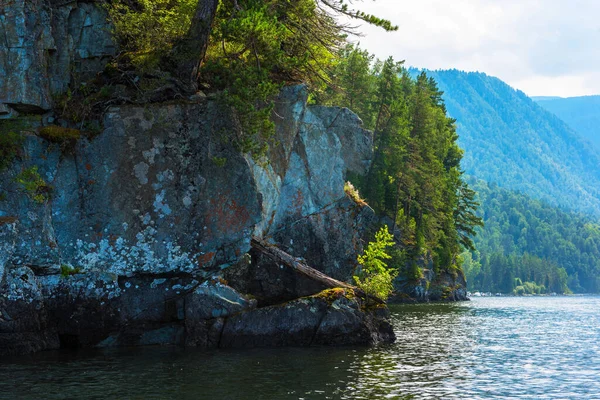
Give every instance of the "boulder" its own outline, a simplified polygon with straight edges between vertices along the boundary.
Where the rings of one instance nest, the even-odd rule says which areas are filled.
[[[324,345],[362,345],[393,341],[395,337],[386,315],[364,309],[363,301],[355,297],[353,293],[343,289],[329,289],[315,295],[272,306],[244,312],[226,320],[221,336],[220,347],[262,347]]]

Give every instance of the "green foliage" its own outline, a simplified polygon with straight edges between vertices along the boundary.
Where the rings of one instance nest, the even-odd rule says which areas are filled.
[[[474,228],[481,225],[481,219],[474,213],[478,205],[474,198],[475,194],[463,180],[460,165],[463,153],[457,144],[458,137],[453,120],[446,115],[446,109],[436,82],[423,73],[412,79],[402,63],[389,58],[384,61],[375,60],[367,51],[348,45],[339,52],[339,61],[334,69],[335,85],[315,96],[316,100],[328,104],[349,107],[359,114],[366,127],[374,131],[374,157],[368,176],[354,182],[377,213],[387,215],[402,233],[402,245],[408,268],[399,268],[402,274],[416,279],[420,274],[414,261],[421,258],[432,259],[436,269],[445,269],[454,272],[459,266],[458,257],[463,247],[472,248],[472,237],[475,233]]]
[[[551,205],[600,216],[600,153],[584,140],[567,124],[542,108],[524,94],[496,78],[480,73],[469,73],[453,70],[449,71],[428,71],[429,76],[434,77],[443,91],[448,113],[460,122],[458,129],[461,145],[467,151],[461,165],[467,174],[488,182],[493,182],[504,188],[521,192]],[[412,71],[416,76],[420,71]]]
[[[409,282],[416,282],[422,278],[423,278],[423,272],[419,266],[418,260],[413,257],[407,249],[402,249],[398,246],[394,246],[387,251],[391,258],[388,263],[389,266],[397,271],[400,278]]]
[[[556,115],[565,122],[579,134],[586,139],[590,141],[596,150],[600,150],[600,113],[597,111],[600,110],[600,96],[596,95],[594,96],[587,96],[564,98],[533,98],[533,100],[545,109]]]
[[[52,189],[39,174],[37,166],[33,166],[24,170],[15,177],[15,182],[20,185],[22,190],[35,202],[41,204],[49,200]]]
[[[338,22],[335,17],[343,16],[361,20],[388,30],[398,29],[388,21],[351,8],[345,0],[299,0],[295,1],[263,0],[221,0],[210,30],[209,46],[204,60],[197,60],[202,66],[200,75],[205,87],[219,92],[219,100],[232,111],[233,130],[226,139],[236,144],[241,151],[250,153],[259,160],[273,142],[274,128],[271,118],[273,99],[284,83],[306,81],[316,90],[320,90],[328,80],[329,71],[346,36],[352,30],[346,25]],[[177,76],[177,71],[163,71],[164,68],[177,69],[178,60],[188,60],[193,52],[185,44],[197,30],[194,24],[197,0],[139,0],[135,2],[116,0],[106,6],[115,27],[115,33],[127,58],[138,71],[165,78],[168,82],[170,75]],[[143,83],[146,78],[142,77],[136,88],[146,92]]]
[[[114,102],[116,97],[123,95],[116,90],[111,84],[107,76],[100,76],[90,81],[80,84],[78,87],[70,88],[64,93],[54,97],[55,109],[58,115],[62,118],[79,125],[79,129],[91,133],[99,133],[102,129],[102,114],[104,113],[107,103]],[[48,126],[48,139],[53,141],[70,144],[74,143],[78,138],[76,132],[61,132],[60,127]]]
[[[362,267],[360,272],[354,279],[358,287],[366,293],[380,298],[386,300],[393,291],[393,280],[398,272],[390,269],[385,261],[392,257],[385,250],[394,245],[393,236],[389,232],[387,226],[383,226],[375,235],[375,241],[370,242],[362,255],[357,257],[358,262]]]
[[[151,71],[159,68],[160,56],[171,49],[176,40],[184,36],[190,27],[192,17],[199,0],[136,0],[135,2],[123,1],[114,1],[107,3],[106,7],[114,27],[114,34],[118,41],[122,50],[126,52],[134,66],[142,71]]]
[[[312,81],[325,74],[321,71],[331,62],[332,56],[328,46],[334,47],[341,41],[341,37],[335,29],[331,19],[316,8],[313,0],[304,0],[293,2],[246,0],[235,5],[228,2],[221,2],[212,32],[211,43],[201,72],[202,78],[211,83],[211,88],[220,90],[219,99],[232,110],[235,126],[232,139],[243,152],[250,152],[257,158],[261,157],[272,142],[274,127],[271,117],[274,96],[279,92],[284,81]],[[307,32],[311,25],[317,28],[321,22],[328,28]]]
[[[227,158],[214,156],[213,158],[212,156],[212,161],[216,166],[220,167],[224,167],[227,161]]]
[[[541,108],[539,104],[561,114],[566,118],[573,112],[570,122],[577,122],[576,116],[592,115],[593,105],[598,103],[598,99],[586,98],[564,101],[560,99],[542,101],[537,104],[520,91],[516,91],[500,80],[480,73],[469,73],[454,70],[428,72],[445,92],[444,97],[449,114],[460,122],[458,129],[462,146],[467,150],[462,165],[466,172],[480,181],[469,181],[479,195],[475,200],[482,205],[480,215],[485,224],[473,241],[478,251],[472,251],[472,265],[464,266],[470,290],[510,293],[524,282],[532,282],[550,292],[600,292],[600,237],[596,234],[600,212],[600,155],[561,120]],[[568,210],[587,213],[593,217],[575,213]],[[590,125],[576,125],[586,130]],[[410,71],[416,77],[421,71]],[[520,284],[514,282],[518,277]]]
[[[18,132],[8,131],[5,132],[3,130],[0,134],[0,171],[8,168],[12,163],[14,159],[18,154],[22,146],[24,139],[22,135]]]
[[[479,231],[475,239],[475,245],[478,251],[472,252],[470,262],[463,263],[470,289],[475,290],[510,293],[519,284],[512,282],[515,278],[545,286],[550,292],[563,293],[570,289],[576,292],[600,292],[600,224],[591,217],[561,210],[522,194],[514,192],[480,181],[472,180],[472,184],[478,194],[478,200],[482,205],[480,213],[484,220],[485,227]],[[469,263],[473,263],[474,267],[466,267]]]
[[[67,278],[76,274],[77,274],[81,273],[81,269],[78,267],[70,267],[72,266],[66,264],[62,264],[60,267],[61,273],[61,277],[63,278]]]
[[[534,282],[524,282],[522,285],[516,286],[512,293],[516,295],[524,295],[541,294],[546,293],[546,287],[543,285],[538,285]]]

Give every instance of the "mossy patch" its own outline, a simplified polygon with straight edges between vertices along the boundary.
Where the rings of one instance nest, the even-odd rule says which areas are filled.
[[[37,165],[24,170],[15,177],[15,182],[21,186],[22,191],[26,193],[30,199],[37,203],[42,204],[50,199],[53,188],[45,182],[46,181],[39,175]]]
[[[338,288],[332,288],[330,289],[326,289],[310,297],[324,300],[330,305],[337,300],[343,297],[351,300],[357,297],[352,289]]]
[[[67,143],[74,143],[81,138],[81,132],[77,129],[66,128],[55,125],[51,125],[40,128],[39,132],[39,136],[51,142],[56,143],[62,144]]]
[[[61,277],[66,278],[81,273],[81,269],[78,267],[72,267],[66,264],[62,264],[60,267],[61,275]]]

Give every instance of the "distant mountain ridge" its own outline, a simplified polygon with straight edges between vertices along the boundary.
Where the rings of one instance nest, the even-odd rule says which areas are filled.
[[[532,97],[532,99],[545,109],[551,112],[567,123],[571,127],[579,134],[591,142],[597,150],[600,150],[600,95],[594,95],[592,96],[586,96],[562,98],[540,97]]]
[[[531,99],[537,102],[538,101],[553,100],[560,99],[564,99],[563,97],[557,96],[530,96]]]
[[[482,73],[453,70],[440,70],[426,72],[436,80],[445,100],[448,114],[457,120],[459,143],[465,151],[462,165],[467,174],[508,189],[522,192],[554,206],[600,216],[600,152],[558,117],[543,108],[519,90],[515,90],[499,79]]]

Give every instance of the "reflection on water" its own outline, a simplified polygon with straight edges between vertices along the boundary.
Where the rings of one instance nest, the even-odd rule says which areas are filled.
[[[180,399],[396,399],[409,395],[419,398],[600,398],[600,316],[600,297],[571,297],[566,298],[478,298],[468,303],[432,305],[406,305],[393,307],[393,321],[398,339],[396,344],[375,348],[301,348],[203,351],[191,349],[151,347],[146,348],[49,352],[23,357],[0,360],[0,398],[17,398]]]

